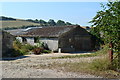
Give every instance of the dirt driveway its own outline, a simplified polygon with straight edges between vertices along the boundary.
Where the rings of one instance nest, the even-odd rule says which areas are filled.
[[[70,54],[58,53],[54,53],[52,54],[36,55],[27,55],[23,57],[22,56],[19,60],[19,58],[15,60],[6,60],[0,61],[1,63],[2,61],[2,77],[5,78],[100,78],[93,75],[79,73],[79,74],[71,72],[63,72],[59,70],[55,69],[51,69],[45,68],[46,69],[41,68],[37,68],[33,67],[36,66],[40,64],[42,64],[46,65],[50,64],[54,62],[62,63],[67,62],[78,62],[84,60],[90,61],[90,60],[94,58],[77,58],[73,59],[75,58],[69,59],[51,59],[51,57],[56,57],[66,55],[72,55]]]

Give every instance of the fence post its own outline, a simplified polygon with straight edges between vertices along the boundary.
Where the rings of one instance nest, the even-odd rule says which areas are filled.
[[[118,52],[118,72],[120,72],[120,52]]]
[[[109,49],[110,47],[109,52],[109,57],[111,64],[113,60],[113,49],[112,51],[113,45],[111,41],[109,44]]]

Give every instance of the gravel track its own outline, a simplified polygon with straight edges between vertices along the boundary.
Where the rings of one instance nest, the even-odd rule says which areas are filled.
[[[53,69],[46,69],[38,68],[34,68],[33,65],[43,64],[44,65],[52,64],[54,62],[62,63],[67,62],[75,62],[86,61],[90,61],[96,58],[76,58],[60,59],[51,59],[51,57],[56,57],[66,55],[72,55],[70,54],[58,53],[54,53],[52,54],[36,55],[28,55],[26,56],[28,57],[14,60],[6,60],[0,61],[1,63],[2,61],[2,77],[5,78],[100,78],[93,75],[85,74],[81,73],[77,74],[79,73],[67,72],[63,72],[59,70]]]

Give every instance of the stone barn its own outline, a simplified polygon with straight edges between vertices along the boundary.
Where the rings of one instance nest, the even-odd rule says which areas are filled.
[[[1,30],[0,33],[0,38],[2,39],[0,39],[2,43],[1,42],[2,47],[1,45],[2,53],[3,58],[4,57],[8,57],[11,56],[12,53],[10,52],[12,48],[13,50],[13,44],[14,36],[7,32]]]
[[[36,37],[40,37],[40,41],[47,45],[50,50],[54,51],[58,51],[59,47],[60,48],[62,52],[71,52],[86,51],[90,51],[91,49],[91,37],[88,32],[84,29],[82,27],[78,26],[74,25],[76,26],[71,26],[55,27],[47,27],[36,29],[35,29],[30,30],[26,33],[18,36],[17,39],[21,40],[19,41],[23,43],[28,43],[32,45],[35,45],[38,38]]]

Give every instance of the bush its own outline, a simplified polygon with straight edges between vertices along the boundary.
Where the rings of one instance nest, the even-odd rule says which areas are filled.
[[[51,51],[49,50],[43,50],[43,53],[51,53]]]
[[[26,44],[24,47],[24,48],[29,50],[30,51],[34,49],[35,47],[36,49],[36,47],[29,44]]]
[[[17,40],[15,40],[13,44],[13,46],[14,50],[11,52],[14,52],[13,56],[18,56],[25,55],[29,54],[29,51],[33,50],[35,47],[29,44],[23,44],[21,43]]]
[[[2,53],[2,57],[16,57],[24,55],[18,50],[12,49],[11,49],[10,50],[3,54]]]
[[[34,54],[38,54],[37,55],[42,53],[44,50],[43,48],[36,48],[33,50]]]
[[[22,56],[23,54],[18,50],[13,49],[12,51],[12,55],[10,56],[15,57]]]
[[[16,40],[13,42],[13,46],[15,50],[21,49],[22,45],[18,40]]]
[[[50,50],[46,50],[44,47],[43,43],[39,42],[36,46],[33,46],[29,44],[23,44],[21,43],[17,40],[15,40],[13,44],[14,49],[13,53],[14,51],[14,55],[13,56],[25,55],[29,54],[30,51],[34,52],[32,53],[39,55],[37,54],[46,53],[50,53],[51,51]]]

